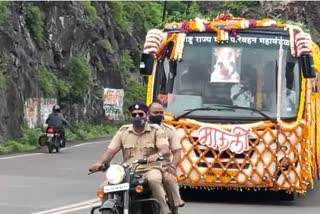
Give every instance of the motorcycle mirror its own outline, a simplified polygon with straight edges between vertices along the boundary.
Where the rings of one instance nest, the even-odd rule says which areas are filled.
[[[315,71],[313,59],[311,55],[309,54],[307,55],[303,55],[299,58],[301,70],[303,71],[304,78],[314,78],[316,77],[316,73]]]
[[[151,54],[147,54],[143,53],[141,56],[140,69],[140,74],[143,75],[151,75],[152,73],[153,66],[154,62],[154,56]]]

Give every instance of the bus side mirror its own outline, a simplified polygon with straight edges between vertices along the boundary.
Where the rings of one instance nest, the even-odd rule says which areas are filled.
[[[140,64],[140,74],[143,75],[151,75],[152,73],[153,66],[154,62],[154,56],[151,54],[147,54],[143,53],[141,57]]]
[[[316,76],[314,65],[313,59],[311,55],[309,54],[305,55],[302,55],[299,59],[300,68],[302,69],[304,78],[315,78]]]

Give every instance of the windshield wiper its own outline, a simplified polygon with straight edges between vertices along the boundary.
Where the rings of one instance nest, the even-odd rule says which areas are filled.
[[[269,116],[261,111],[257,109],[249,107],[236,106],[232,105],[216,104],[214,104],[215,106],[228,108],[233,109],[239,109],[250,110],[254,112],[256,112],[263,116],[266,119],[273,121],[273,119]]]
[[[221,108],[215,108],[207,107],[203,107],[205,108],[200,108],[186,109],[187,112],[184,113],[179,116],[178,116],[174,118],[174,121],[177,121],[182,118],[186,116],[195,111],[204,111],[219,110],[225,110]],[[220,106],[223,107],[225,106]],[[230,107],[229,109],[231,109]]]

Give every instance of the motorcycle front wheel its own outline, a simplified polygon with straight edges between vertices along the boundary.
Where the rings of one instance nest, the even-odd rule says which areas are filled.
[[[119,209],[118,207],[116,210],[108,209],[104,209],[99,212],[102,214],[121,214],[120,210]]]

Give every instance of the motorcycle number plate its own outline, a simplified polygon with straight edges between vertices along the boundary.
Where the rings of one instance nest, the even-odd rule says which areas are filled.
[[[121,183],[123,184],[113,185],[104,186],[104,193],[107,193],[121,191],[128,190],[129,188],[129,183]]]
[[[55,134],[48,133],[47,136],[49,137],[53,137],[54,135]]]

